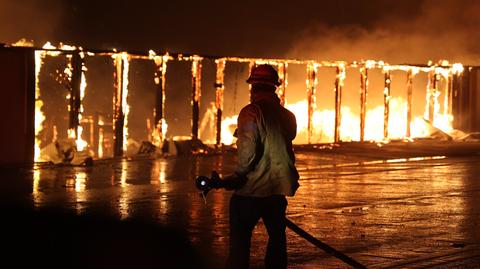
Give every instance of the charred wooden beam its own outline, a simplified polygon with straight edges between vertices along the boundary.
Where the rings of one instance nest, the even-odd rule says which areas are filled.
[[[308,135],[307,133],[308,144],[310,144],[313,133],[313,114],[315,110],[316,106],[315,102],[315,98],[317,82],[317,75],[318,65],[315,63],[309,63],[307,66],[307,92],[308,112],[307,121],[308,121],[307,125]]]
[[[446,80],[446,84],[444,102],[444,114],[448,115],[452,115],[452,109],[453,89],[453,78],[454,74],[451,72],[449,72],[447,77],[445,78]]]
[[[92,116],[91,115],[88,119],[89,129],[89,146],[90,144],[93,148],[94,147],[95,141],[95,135],[94,131],[95,127],[94,117]]]
[[[76,139],[78,135],[78,128],[80,124],[80,120],[79,116],[81,112],[81,84],[83,68],[83,60],[79,53],[76,53],[71,56],[70,62],[71,66],[71,82],[69,106],[70,109],[69,114],[69,129],[73,131]]]
[[[257,64],[255,61],[250,61],[249,64],[249,72],[248,74],[250,75],[254,67],[258,65]],[[251,93],[252,85],[250,84],[248,84],[249,88],[249,100],[251,100]]]
[[[341,115],[342,93],[344,84],[345,74],[345,69],[344,65],[339,65],[336,69],[335,91],[335,119],[334,136],[334,140],[336,143],[340,142],[340,135],[341,119],[342,115]]]
[[[286,90],[288,83],[288,75],[287,73],[288,63],[284,62],[285,63],[280,63],[278,66],[278,72],[280,80],[282,84],[280,85],[278,89],[278,93],[277,93],[280,99],[280,103],[283,107],[285,104],[285,98]]]
[[[99,145],[97,153],[98,158],[103,158],[105,154],[104,149],[104,140],[105,134],[104,136],[105,130],[103,126],[102,126],[98,128],[98,145]]]
[[[226,61],[223,59],[218,59],[214,62],[216,62],[216,79],[215,83],[216,95],[216,100],[215,104],[216,108],[216,145],[219,146],[221,145],[222,120],[224,98],[224,73]]]
[[[119,157],[123,156],[123,144],[125,116],[123,109],[123,87],[124,81],[123,77],[125,65],[124,60],[121,54],[114,55],[114,64],[115,68],[114,75],[114,87],[113,110],[113,119],[114,141],[114,146],[113,151],[114,157]]]
[[[154,114],[154,129],[152,138],[155,145],[160,145],[165,139],[164,135],[165,131],[164,129],[165,113],[166,82],[166,77],[167,65],[168,57],[156,56],[154,60],[156,66],[156,70],[154,75],[154,79],[156,91],[155,103]]]
[[[365,132],[366,110],[367,101],[368,85],[368,68],[366,67],[361,67],[360,70],[360,82],[361,86],[360,93],[360,141],[363,142],[365,138]]]
[[[197,140],[199,138],[198,133],[199,135],[199,111],[200,107],[201,89],[201,74],[202,64],[201,62],[202,58],[196,56],[192,62],[192,131],[191,135],[193,140]]]
[[[428,120],[432,123],[430,124],[434,124],[435,118],[436,107],[438,106],[438,99],[437,101],[438,94],[438,90],[439,74],[434,70],[433,70],[428,73],[428,84],[427,89],[428,115]]]
[[[100,157],[99,150],[100,146],[99,139],[99,128],[100,130],[99,121],[99,113],[97,112],[95,112],[93,116],[93,121],[92,119],[93,125],[92,123],[93,127],[91,130],[92,135],[93,133],[93,144],[91,141],[91,145],[93,146],[93,149],[97,157]]]
[[[469,81],[470,74],[472,70],[472,68],[463,69],[463,65],[460,70],[453,71],[452,80],[452,114],[455,120],[453,122],[452,127],[455,129],[459,129],[466,130],[465,125],[465,114],[464,112],[465,106],[463,102],[463,97],[465,94],[465,84],[469,85],[463,81]]]
[[[385,84],[384,91],[384,139],[387,140],[389,136],[388,130],[389,124],[390,101],[391,97],[391,74],[389,70],[385,70],[384,77],[384,86]]]
[[[411,132],[412,112],[412,106],[413,86],[413,82],[414,74],[412,69],[408,69],[407,74],[407,81],[406,85],[407,89],[407,116],[406,133],[406,137],[411,137]]]

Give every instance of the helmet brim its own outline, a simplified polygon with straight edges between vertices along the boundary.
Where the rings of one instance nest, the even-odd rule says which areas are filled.
[[[281,83],[280,81],[273,82],[275,81],[266,80],[263,80],[259,79],[250,78],[246,80],[247,83],[252,84],[264,84],[278,87],[279,85],[280,87]]]

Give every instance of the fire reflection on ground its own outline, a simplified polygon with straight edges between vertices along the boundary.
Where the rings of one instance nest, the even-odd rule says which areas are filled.
[[[356,156],[335,155],[297,152],[297,163],[301,176],[301,186],[296,196],[289,199],[288,218],[316,237],[341,250],[370,267],[385,266],[397,262],[415,259],[427,260],[434,256],[451,253],[452,246],[465,245],[463,253],[479,251],[480,237],[474,224],[480,222],[480,210],[474,205],[479,203],[480,182],[473,180],[479,172],[478,158],[447,158],[443,156],[422,158],[400,158],[388,160],[373,160]],[[192,180],[199,174],[208,175],[214,168],[222,174],[227,174],[234,170],[235,158],[230,153],[219,156],[189,157],[156,160],[146,159],[140,160],[98,161],[92,169],[65,167],[41,167],[34,169],[31,198],[34,205],[39,208],[53,206],[66,208],[77,214],[90,214],[94,212],[122,219],[144,219],[183,230],[194,245],[208,257],[216,257],[208,262],[212,268],[219,268],[223,266],[228,244],[228,202],[230,193],[225,191],[214,191],[208,195],[206,205],[195,188]],[[321,265],[328,267],[343,267],[339,261],[329,257],[288,230],[290,264],[295,268]],[[254,232],[252,243],[252,262],[254,266],[261,266],[263,262],[264,244],[268,237],[261,223]]]

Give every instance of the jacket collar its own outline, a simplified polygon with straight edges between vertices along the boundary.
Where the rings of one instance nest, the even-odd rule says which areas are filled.
[[[256,103],[262,101],[268,101],[278,103],[280,103],[280,99],[278,97],[275,93],[276,92],[259,91],[257,92],[252,92],[251,95],[251,103]]]

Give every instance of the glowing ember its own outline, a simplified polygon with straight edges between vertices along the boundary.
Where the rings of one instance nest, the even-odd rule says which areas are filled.
[[[127,152],[128,136],[128,117],[130,108],[128,104],[128,88],[129,80],[128,76],[129,70],[129,63],[130,57],[126,52],[122,52],[114,55],[112,57],[114,60],[114,64],[118,75],[117,82],[120,87],[119,92],[116,93],[116,98],[120,98],[120,108],[115,108],[116,110],[121,109],[115,113],[119,113],[122,115],[119,117],[123,117],[123,142],[122,146],[123,152]],[[118,105],[117,103],[113,105]]]
[[[85,96],[85,93],[87,85],[85,73],[87,70],[85,64],[82,64],[81,80],[80,89],[80,111],[78,117],[79,117],[78,122],[81,123],[84,110],[83,104],[83,100]],[[76,142],[77,150],[81,151],[85,149],[88,145],[88,143],[82,138],[83,128],[80,123],[77,129],[77,133]],[[84,54],[83,51],[80,55],[82,59],[84,58]]]
[[[221,143],[222,115],[224,107],[224,82],[226,61],[224,59],[220,60],[218,59],[215,61],[216,65],[216,75],[215,86],[216,90],[215,106],[216,111],[215,111],[214,115],[216,134],[215,144],[219,145]]]
[[[168,53],[162,56],[157,56],[153,50],[149,50],[149,59],[153,60],[158,69],[155,73],[154,83],[158,86],[156,87],[161,87],[161,96],[162,94],[161,103],[161,107],[156,109],[158,109],[161,111],[155,111],[155,121],[159,121],[155,123],[155,127],[153,131],[153,135],[152,144],[159,146],[165,139],[168,127],[165,117],[166,81],[167,62],[171,59]],[[158,120],[157,115],[161,115],[161,118]]]
[[[77,117],[78,126],[76,126],[76,130],[74,129],[68,129],[68,137],[75,140],[76,147],[78,151],[83,151],[89,144],[82,138],[83,128],[81,125],[82,116],[84,108],[83,107],[83,101],[87,84],[86,81],[85,73],[87,69],[83,61],[82,62],[81,67],[80,90],[80,106]],[[64,71],[64,73],[67,77],[72,85],[73,74],[74,70],[73,63],[72,64],[73,55],[67,55],[68,62],[67,66]],[[62,50],[69,51],[73,51],[77,49],[77,47],[63,44],[59,45]],[[86,55],[80,51],[79,56],[83,59]],[[71,93],[68,94],[67,99],[72,98]],[[75,108],[69,106],[69,111]]]
[[[307,135],[308,139],[308,143],[310,143],[312,138],[314,125],[313,122],[313,114],[316,108],[316,100],[315,96],[316,92],[316,88],[318,83],[317,75],[318,69],[318,63],[311,63],[307,65],[307,77],[306,81],[307,91],[307,99],[308,105],[307,114],[307,128],[308,132]]]
[[[35,137],[34,160],[36,162],[40,160],[40,148],[41,140],[39,136],[40,133],[43,129],[43,123],[45,120],[45,116],[42,110],[43,105],[43,101],[41,100],[39,82],[39,77],[42,65],[43,65],[43,60],[46,55],[44,51],[35,51],[35,74],[36,78],[35,85]]]
[[[104,152],[103,146],[104,140],[104,132],[103,128],[101,128],[99,129],[98,146],[98,150],[97,154],[98,158],[103,158]],[[99,124],[100,126],[100,121]]]
[[[68,138],[74,139],[76,143],[76,147],[78,151],[83,151],[87,147],[88,143],[84,140],[82,138],[83,127],[80,124],[82,118],[83,106],[82,102],[85,94],[86,84],[85,74],[83,73],[87,70],[82,62],[81,82],[80,85],[80,109],[77,116],[78,117],[77,122],[79,123],[76,129],[72,128],[68,130]],[[66,67],[64,71],[72,84],[73,72],[72,59],[72,55],[68,55],[69,62]],[[68,93],[67,99],[72,98],[72,93]],[[68,110],[72,111],[73,108],[69,105]],[[81,57],[83,58],[83,52]]]
[[[123,143],[123,149],[125,153],[127,149],[128,129],[128,117],[130,109],[130,107],[128,104],[128,88],[129,80],[128,76],[129,70],[129,58],[127,53],[122,53],[121,56],[123,60],[124,64],[123,72],[122,77],[123,75],[122,91],[123,89],[122,99],[122,103],[124,114],[124,122]]]

